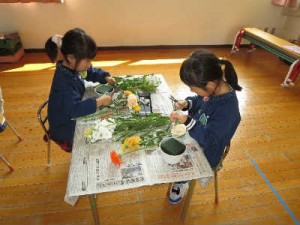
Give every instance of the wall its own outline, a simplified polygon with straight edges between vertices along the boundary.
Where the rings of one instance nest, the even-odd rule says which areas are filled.
[[[283,15],[287,15],[287,19],[283,27],[282,35],[283,37],[284,38],[288,40],[296,40],[300,45],[300,7],[296,9],[284,8],[283,11]]]
[[[25,48],[43,48],[45,40],[50,36],[56,33],[62,34],[69,29],[76,27],[82,28],[92,35],[99,46],[135,46],[170,45],[217,45],[232,44],[236,32],[243,27],[253,26],[261,28],[274,27],[280,33],[287,18],[282,13],[282,8],[272,5],[270,0],[174,0],[65,0],[64,4],[21,3],[9,4],[0,4],[0,31],[19,31]]]

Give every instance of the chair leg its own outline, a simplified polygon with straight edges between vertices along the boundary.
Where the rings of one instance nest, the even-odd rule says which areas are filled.
[[[48,139],[47,146],[47,166],[50,167],[51,163],[51,143],[50,139]]]
[[[23,140],[22,138],[15,129],[8,121],[6,118],[6,122],[7,124],[17,137],[19,141],[19,142]]]
[[[215,195],[215,204],[218,204],[218,176],[217,175],[218,173],[216,169],[214,172],[214,181]]]
[[[0,154],[0,157],[5,164],[9,167],[10,171],[13,171],[14,169],[4,157]]]
[[[183,222],[184,221],[189,207],[190,203],[193,193],[196,182],[196,180],[195,179],[190,182],[189,187],[187,194],[186,199],[184,203],[184,204],[180,218]]]

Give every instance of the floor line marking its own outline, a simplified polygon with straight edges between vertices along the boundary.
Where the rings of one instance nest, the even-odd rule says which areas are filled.
[[[272,185],[268,179],[262,171],[254,160],[254,159],[251,158],[251,161],[254,166],[258,172],[262,177],[274,194],[285,209],[290,215],[294,221],[296,225],[300,225],[300,223],[297,219],[284,201],[280,196],[273,186]]]

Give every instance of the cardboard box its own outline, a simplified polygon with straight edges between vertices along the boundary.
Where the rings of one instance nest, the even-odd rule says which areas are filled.
[[[9,63],[17,62],[24,54],[24,50],[22,46],[16,53],[12,55],[8,55],[0,56],[0,63],[7,62],[11,62]]]
[[[23,49],[21,40],[19,35],[18,32],[11,32],[9,33],[0,33],[0,62],[15,62],[19,60],[24,54],[24,49]]]

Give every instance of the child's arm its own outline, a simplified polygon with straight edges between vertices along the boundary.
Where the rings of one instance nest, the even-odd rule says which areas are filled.
[[[96,99],[92,97],[81,100],[79,95],[77,96],[73,96],[69,95],[69,97],[65,96],[64,100],[64,104],[68,109],[69,107],[69,113],[71,118],[75,118],[88,115],[96,112],[97,108],[98,107],[108,105],[112,102],[112,97],[108,95],[103,95],[100,97]]]
[[[102,96],[96,99],[96,101],[97,107],[104,106],[106,106],[110,104],[112,100],[112,97],[108,95],[102,95]]]
[[[187,127],[189,131],[190,136],[193,138],[207,150],[212,149],[226,139],[230,140],[234,133],[240,121],[240,115],[233,104],[229,103],[224,106],[217,108],[212,112],[210,112],[208,116],[206,113],[201,113],[198,118],[192,119],[193,123],[194,122],[192,126]]]
[[[111,77],[109,73],[103,70],[98,68],[90,67],[87,71],[87,77],[84,79],[88,80],[86,81],[99,82],[103,84],[108,83],[112,83]]]

